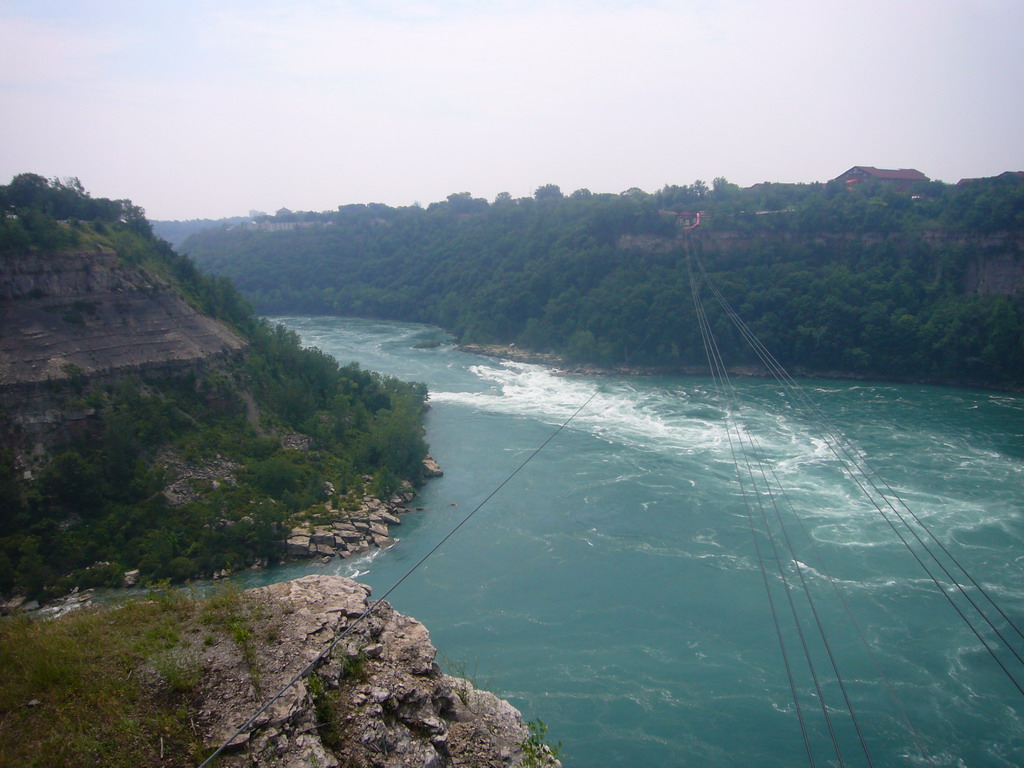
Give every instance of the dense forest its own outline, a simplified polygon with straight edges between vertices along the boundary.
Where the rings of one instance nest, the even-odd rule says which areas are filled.
[[[619,194],[596,194],[582,188],[568,195],[548,184],[526,199],[500,194],[492,203],[463,192],[428,206],[345,205],[332,212],[281,212],[248,225],[205,230],[192,235],[182,247],[202,266],[232,279],[260,313],[327,313],[420,321],[441,325],[466,343],[514,343],[533,350],[555,352],[574,362],[671,368],[702,363],[704,354],[690,296],[687,260],[693,258],[780,362],[790,367],[855,374],[1016,386],[1024,382],[1024,318],[1019,298],[965,289],[965,275],[984,258],[1007,257],[1024,264],[1024,184],[1017,174],[954,185],[923,181],[907,189],[872,180],[859,184],[761,184],[744,190],[721,178],[647,193],[635,188]],[[727,358],[738,364],[754,360],[720,309],[711,308],[711,321]],[[700,226],[689,230],[687,211],[703,211]]]
[[[18,456],[19,434],[11,417],[18,407],[17,394],[5,396],[6,410],[0,416],[0,594],[16,590],[43,597],[80,587],[119,583],[125,570],[138,568],[145,580],[190,578],[279,556],[277,545],[294,515],[329,499],[366,494],[390,495],[404,479],[419,482],[426,448],[422,424],[426,388],[360,369],[357,364],[342,365],[319,350],[301,348],[297,335],[254,316],[248,305],[226,279],[209,277],[153,235],[142,211],[129,202],[91,198],[77,180],[52,180],[24,173],[0,188],[0,254],[102,246],[116,250],[119,260],[167,280],[198,309],[223,321],[249,343],[245,355],[180,376],[150,379],[128,376],[100,385],[76,374],[44,385],[55,410],[74,408],[95,410],[88,433],[39,457]],[[199,467],[212,462],[231,467],[232,482],[195,481],[193,500],[172,507],[162,492],[169,480],[169,464]],[[281,436],[298,433],[309,439],[307,450],[289,448]]]

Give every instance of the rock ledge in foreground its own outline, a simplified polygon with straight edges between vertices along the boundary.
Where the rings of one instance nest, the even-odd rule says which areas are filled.
[[[459,679],[444,675],[434,660],[436,652],[425,627],[383,603],[338,645],[316,672],[317,680],[305,679],[295,684],[260,717],[253,729],[237,737],[219,759],[219,766],[274,766],[279,768],[361,766],[387,768],[476,768],[523,765],[522,743],[528,734],[519,711],[506,702]],[[368,607],[369,587],[339,576],[313,575],[246,592],[255,620],[251,636],[263,639],[252,669],[234,645],[226,640],[203,650],[204,677],[196,691],[199,700],[197,722],[212,752],[267,700],[311,661]],[[553,758],[546,764],[560,766]]]

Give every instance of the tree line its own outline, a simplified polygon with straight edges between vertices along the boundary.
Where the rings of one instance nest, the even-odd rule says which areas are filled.
[[[280,212],[298,226],[279,232],[257,226],[211,229],[192,235],[183,246],[202,267],[231,278],[261,313],[305,312],[401,319],[439,324],[467,343],[511,343],[587,363],[675,368],[702,363],[703,351],[689,293],[686,258],[695,254],[732,305],[784,365],[823,371],[1006,385],[1024,383],[1024,318],[1020,300],[1007,295],[978,295],[964,290],[966,270],[980,258],[1010,254],[1019,263],[1024,227],[1024,183],[1013,175],[958,185],[922,181],[908,190],[872,180],[859,184],[764,184],[742,190],[723,178],[647,192],[634,188],[619,194],[596,194],[582,188],[566,196],[556,185],[546,185],[524,199],[500,193],[492,202],[462,192],[427,206],[346,205],[333,212]],[[711,307],[711,320],[728,359],[744,364],[754,357],[720,310]],[[703,211],[701,226],[687,233],[685,211]]]

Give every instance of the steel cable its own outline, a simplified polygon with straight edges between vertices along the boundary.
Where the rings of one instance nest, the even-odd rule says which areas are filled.
[[[1024,694],[1024,689],[973,624],[906,539],[858,477],[858,473],[927,553],[952,584],[970,604],[1018,661],[1024,665],[1024,659],[985,612],[981,608],[892,503],[890,496],[902,506],[1016,632],[1024,637],[1020,630],[988,593],[902,499],[869,463],[864,455],[854,448],[848,438],[835,428],[819,408],[767,350],[728,304],[699,264],[709,287],[734,323],[778,381],[804,403],[805,407],[818,417],[809,420],[829,449],[950,604],[975,635],[1018,691]],[[888,496],[876,485],[875,478],[887,489]],[[839,453],[847,455],[849,464]]]
[[[727,421],[726,433],[734,467],[736,471],[747,519],[768,601],[774,629],[782,657],[789,687],[810,768],[815,768],[814,754],[807,726],[796,685],[795,678],[783,635],[764,560],[750,505],[750,500],[743,478],[732,437],[732,430]],[[715,386],[719,388],[720,376],[725,373],[719,366],[720,360],[717,355],[712,353],[712,337],[688,257],[687,265],[690,278],[691,292],[701,332],[702,340]],[[726,405],[729,413],[730,405]]]
[[[349,635],[361,624],[370,617],[380,604],[389,596],[450,539],[485,505],[522,470],[590,404],[601,389],[595,389],[583,404],[578,407],[541,445],[532,452],[473,509],[439,541],[398,579],[379,599],[375,601],[328,644],[321,652],[269,699],[246,721],[241,725],[209,756],[200,764],[199,768],[205,768],[239,736],[252,728],[258,718],[289,689],[315,669],[337,645],[342,640]]]

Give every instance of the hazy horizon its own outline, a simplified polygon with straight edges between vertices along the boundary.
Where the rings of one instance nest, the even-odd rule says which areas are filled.
[[[525,197],[544,184],[614,193],[724,177],[735,183],[827,181],[855,164],[915,169],[944,182],[1023,169],[1024,52],[1015,40],[1024,26],[1024,4],[1011,0],[948,0],[827,4],[798,0],[768,5],[745,0],[496,1],[388,0],[377,2],[186,1],[169,6],[113,0],[0,0],[0,87],[6,109],[0,141],[0,183],[21,172],[79,179],[97,197],[130,198],[156,220],[219,218],[260,210],[327,210],[349,203],[426,204],[462,191],[491,200],[502,191]]]

